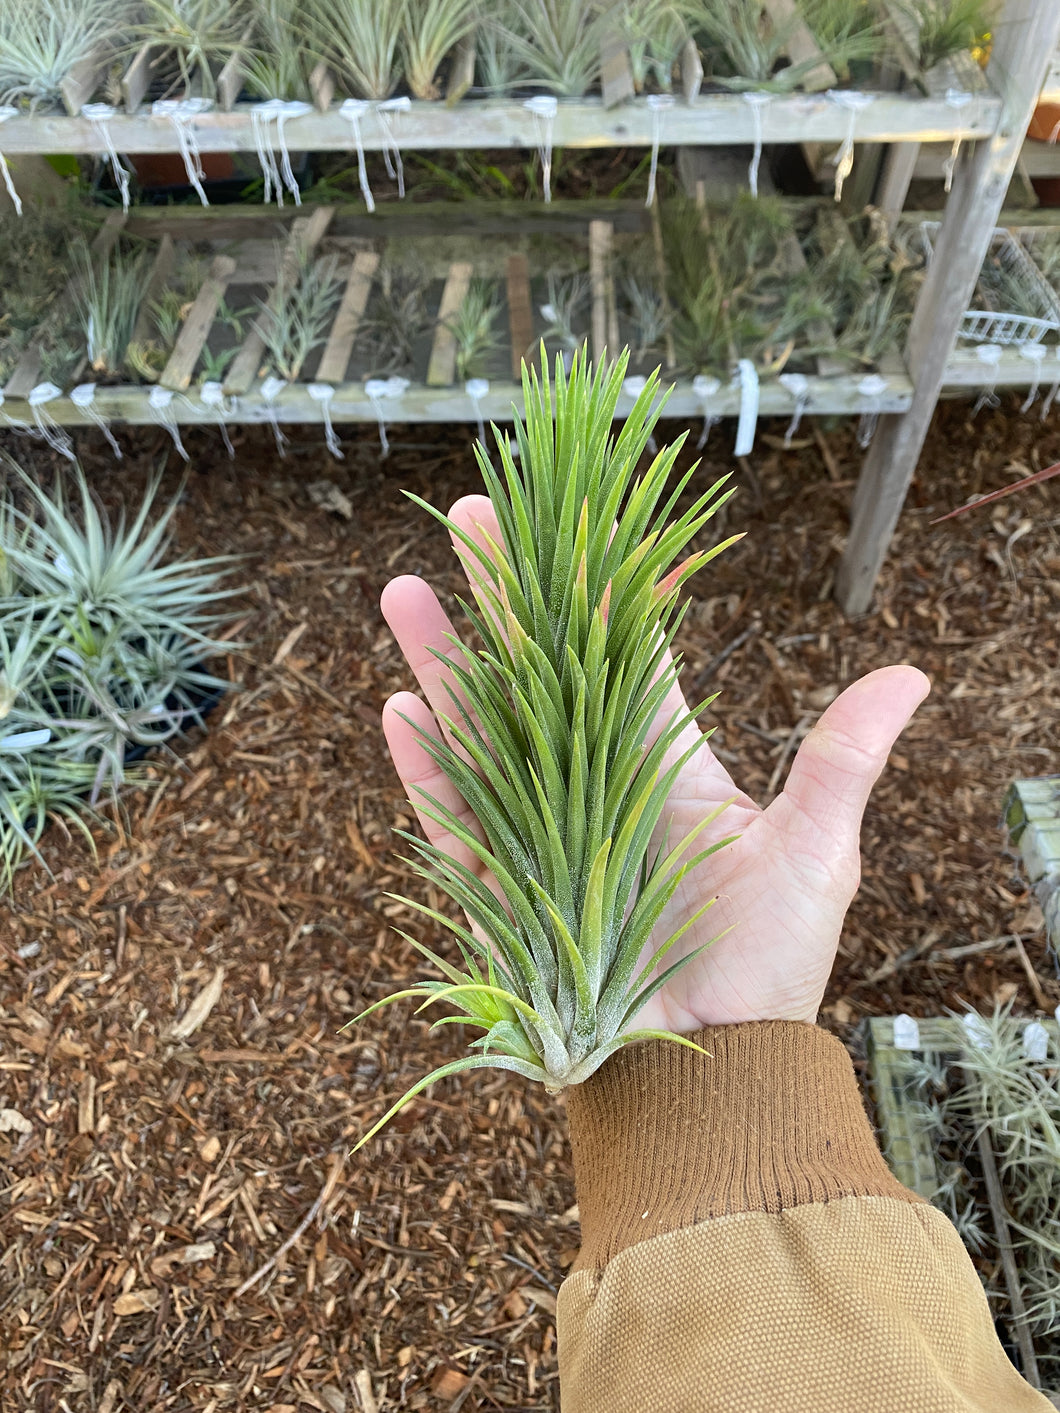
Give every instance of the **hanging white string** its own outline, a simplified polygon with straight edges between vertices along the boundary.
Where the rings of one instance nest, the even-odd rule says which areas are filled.
[[[386,423],[384,403],[389,400],[400,398],[409,386],[408,379],[396,375],[385,379],[370,379],[365,382],[365,393],[375,412],[379,429],[381,445],[381,457],[388,457],[390,447],[386,432]]]
[[[747,456],[752,451],[755,437],[758,416],[760,387],[757,370],[751,360],[744,358],[738,361],[737,381],[740,389],[740,403],[734,456]]]
[[[330,412],[330,404],[336,390],[331,384],[322,382],[313,382],[306,387],[310,398],[320,406],[323,420],[327,448],[335,459],[344,459],[344,454],[332,422]]]
[[[297,207],[302,205],[299,185],[293,170],[285,133],[285,125],[290,119],[302,116],[313,111],[310,103],[300,100],[290,100],[283,103],[277,117],[277,141],[280,157],[280,170],[285,184]],[[278,195],[278,204],[282,205],[282,197]]]
[[[123,460],[122,450],[105,419],[94,404],[96,385],[90,381],[79,385],[72,389],[69,395],[71,402],[78,408],[85,413],[103,434],[111,447],[116,459]]]
[[[873,101],[873,95],[853,90],[829,90],[827,96],[833,102],[848,112],[848,123],[847,132],[839,148],[831,160],[836,164],[834,195],[836,203],[841,200],[844,183],[853,170],[854,156],[854,143],[857,115]]]
[[[182,442],[173,406],[174,394],[172,390],[155,385],[151,389],[148,401],[156,419],[168,432],[178,453],[185,462],[189,462],[190,458]]]
[[[781,373],[778,378],[779,383],[788,391],[794,400],[794,411],[785,433],[783,445],[785,449],[790,447],[809,403],[809,381],[806,375],[798,373]]]
[[[857,390],[860,396],[868,402],[863,409],[859,418],[857,436],[859,447],[867,449],[875,433],[882,408],[882,396],[888,386],[888,380],[878,374],[870,374],[860,380],[857,386]]]
[[[753,196],[757,197],[759,171],[763,149],[763,110],[771,101],[771,94],[764,92],[743,92],[742,99],[751,106],[754,142],[753,153],[748,174],[750,191]]]
[[[371,105],[366,100],[346,99],[339,109],[340,114],[351,126],[358,159],[359,185],[369,213],[375,212],[375,205],[367,175],[361,123],[361,119],[368,111]]]
[[[46,404],[62,396],[61,389],[54,384],[45,382],[37,385],[29,392],[27,400],[32,411],[37,429],[49,447],[72,462],[76,459],[69,436],[55,421],[47,411]]]
[[[280,427],[274,405],[277,398],[287,385],[286,381],[273,375],[264,379],[260,386],[260,392],[265,406],[266,416],[272,429],[277,451],[280,457],[285,457],[288,440]]]
[[[1019,355],[1033,364],[1034,370],[1033,381],[1027,396],[1020,409],[1021,413],[1026,413],[1037,399],[1039,393],[1042,365],[1048,349],[1042,344],[1034,341],[1021,344],[1018,349]]]
[[[533,115],[538,151],[541,160],[544,200],[547,204],[551,202],[551,180],[554,122],[559,103],[554,95],[536,95],[524,102],[524,108]]]
[[[226,425],[225,416],[226,401],[222,382],[213,380],[202,383],[200,390],[200,400],[203,405],[213,410],[221,433],[222,439],[230,459],[234,459],[235,451]]]
[[[1045,421],[1052,407],[1053,403],[1060,392],[1060,372],[1058,372],[1057,378],[1052,384],[1048,394],[1043,401],[1040,417],[1040,421]],[[1060,345],[1055,350],[1058,363],[1060,363]]]
[[[8,164],[1,150],[0,152],[0,171],[5,187],[15,209],[17,215],[22,216],[22,203],[15,188]],[[18,109],[11,105],[0,105],[0,124],[9,119],[18,115]]]
[[[659,152],[661,140],[662,116],[664,112],[675,105],[675,97],[670,93],[648,94],[645,101],[651,114],[651,125],[652,141],[646,206],[650,208],[655,202]]]
[[[204,97],[191,97],[183,99],[168,99],[156,100],[152,105],[152,115],[168,119],[174,127],[180,152],[184,163],[189,182],[198,196],[203,206],[208,206],[209,202],[201,181],[205,175],[193,120],[211,109],[213,103]]]
[[[112,104],[96,102],[83,105],[81,109],[81,116],[90,122],[104,148],[121,195],[123,210],[128,212],[130,204],[130,185],[131,173],[123,164],[115,147],[109,126],[110,121],[118,111]]]
[[[716,377],[700,374],[693,377],[692,388],[694,394],[703,406],[703,425],[696,449],[701,450],[706,446],[711,429],[721,420],[720,416],[713,414],[710,409],[710,403],[720,390],[721,383]]]
[[[997,408],[1000,404],[1000,399],[994,390],[1003,349],[999,344],[983,344],[976,347],[976,355],[987,371],[987,378],[972,409],[973,419],[983,407]]]
[[[411,99],[407,96],[400,96],[379,102],[375,106],[375,112],[384,135],[383,158],[389,176],[397,181],[399,198],[404,198],[405,190],[403,164],[399,147],[394,130],[391,124],[391,115],[397,115],[411,110]]]
[[[949,156],[944,160],[942,169],[944,177],[944,192],[950,193],[962,139],[959,134],[953,140]],[[973,101],[973,93],[951,88],[946,90],[945,99],[948,106],[959,111]]]
[[[278,205],[283,206],[282,181],[274,149],[270,137],[270,129],[284,103],[281,99],[270,99],[251,106],[251,125],[256,151],[263,175],[263,204],[270,204],[274,189]]]
[[[484,420],[481,404],[482,399],[488,395],[490,386],[489,381],[482,378],[474,378],[465,381],[465,392],[471,402],[477,421],[477,433],[479,441],[485,449],[486,440]]]
[[[622,387],[623,394],[634,402],[640,397],[647,385],[647,379],[641,375],[630,375],[623,380]],[[649,436],[646,446],[652,455],[657,455],[658,449],[654,436]]]

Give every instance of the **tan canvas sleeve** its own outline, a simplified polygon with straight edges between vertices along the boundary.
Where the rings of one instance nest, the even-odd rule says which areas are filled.
[[[981,1285],[954,1229],[942,1215],[897,1183],[886,1168],[865,1115],[850,1059],[840,1042],[812,1025],[772,1022],[704,1030],[693,1037],[711,1057],[662,1042],[625,1049],[567,1097],[584,1244],[559,1297],[559,1351],[563,1413],[918,1413],[1048,1413],[1052,1405],[1018,1376],[997,1341]]]

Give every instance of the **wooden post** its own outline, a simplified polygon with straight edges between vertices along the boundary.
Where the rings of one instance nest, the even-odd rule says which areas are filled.
[[[335,383],[343,382],[360,322],[366,310],[373,280],[381,258],[376,251],[359,251],[355,255],[342,298],[326,343],[317,373],[317,381]]]
[[[996,31],[988,75],[1002,95],[1002,112],[994,136],[980,143],[970,161],[958,168],[931,262],[911,325],[907,348],[907,361],[915,389],[913,403],[907,414],[883,416],[859,478],[853,505],[851,530],[837,576],[836,595],[845,614],[858,614],[869,608],[876,579],[895,528],[944,381],[946,365],[989,244],[1033,110],[1060,32],[1060,7],[1048,0],[1008,0]]]

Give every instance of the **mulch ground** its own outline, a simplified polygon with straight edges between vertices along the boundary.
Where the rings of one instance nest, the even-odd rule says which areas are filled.
[[[345,429],[346,461],[333,462],[311,429],[281,462],[266,431],[241,432],[234,464],[207,433],[188,433],[193,458],[176,524],[181,550],[246,555],[241,635],[253,646],[227,666],[243,682],[174,761],[157,761],[126,801],[127,819],[96,831],[100,859],[53,827],[39,864],[22,871],[0,917],[0,1104],[26,1121],[0,1134],[0,1343],[8,1346],[3,1409],[105,1413],[432,1409],[556,1409],[555,1295],[579,1241],[562,1105],[507,1075],[468,1076],[436,1086],[354,1159],[346,1154],[370,1121],[426,1069],[462,1052],[460,1027],[435,1032],[397,1006],[350,1034],[339,1027],[420,968],[393,926],[419,926],[388,894],[418,888],[395,859],[390,830],[410,818],[377,725],[385,696],[410,680],[377,610],[379,591],[394,572],[425,574],[451,597],[461,576],[442,532],[400,494],[407,487],[443,507],[477,485],[465,428],[395,428],[386,462],[371,430]],[[899,746],[865,819],[865,879],[850,916],[822,1020],[850,1043],[863,1016],[904,1010],[918,1016],[1011,998],[1029,1014],[1060,1001],[1035,906],[999,828],[1002,799],[1012,778],[1056,771],[1060,684],[1060,520],[1055,482],[935,528],[928,522],[966,499],[1060,459],[1060,424],[1020,417],[1009,404],[972,422],[965,404],[939,414],[870,617],[846,623],[829,597],[860,456],[846,428],[829,429],[785,453],[767,433],[737,475],[741,491],[726,520],[749,535],[703,576],[681,639],[690,683],[720,688],[715,745],[749,790],[767,798],[779,787],[798,741],[836,690],[870,668],[908,659],[931,674],[935,690]],[[107,504],[133,499],[168,449],[161,432],[126,435],[130,455],[118,466],[95,437],[81,441],[84,464]],[[349,521],[315,505],[306,485],[330,479],[353,503]],[[729,469],[729,438],[719,428],[708,447],[706,474]],[[52,463],[8,443],[44,479]],[[184,473],[170,454],[164,481],[176,493]]]

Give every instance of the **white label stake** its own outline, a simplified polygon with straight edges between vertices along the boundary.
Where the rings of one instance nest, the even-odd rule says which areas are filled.
[[[525,101],[524,108],[533,115],[538,149],[542,164],[544,202],[551,203],[551,179],[554,120],[559,107],[556,97],[549,95],[537,95]]]
[[[95,383],[88,382],[76,386],[69,394],[71,402],[86,414],[102,433],[110,445],[117,460],[123,460],[123,454],[120,446],[111,431],[104,417],[94,405]]]
[[[753,448],[758,417],[760,391],[758,374],[752,361],[745,358],[738,361],[738,378],[740,389],[740,406],[734,455],[739,456],[749,455]]]
[[[310,398],[320,406],[324,423],[326,446],[335,459],[344,459],[344,454],[332,423],[330,413],[330,403],[336,393],[334,388],[330,383],[314,382],[307,385],[307,391]]]
[[[694,394],[703,406],[703,424],[696,450],[701,450],[706,446],[711,429],[722,419],[710,410],[710,403],[720,390],[720,381],[715,377],[699,374],[693,378],[692,387]]]

